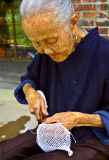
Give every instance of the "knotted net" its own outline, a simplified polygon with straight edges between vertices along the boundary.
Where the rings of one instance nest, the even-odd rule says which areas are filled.
[[[52,124],[40,124],[37,129],[37,134],[36,141],[37,143],[43,151],[48,152],[56,150],[62,150],[67,151],[69,156],[70,156],[74,153],[73,152],[70,148],[71,144],[71,132],[70,132],[60,123],[56,123]],[[76,141],[73,136],[73,138],[76,144]]]

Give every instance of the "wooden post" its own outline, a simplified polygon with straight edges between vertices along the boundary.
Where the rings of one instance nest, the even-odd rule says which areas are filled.
[[[12,13],[12,22],[13,28],[13,32],[14,46],[14,56],[16,60],[18,57],[17,50],[16,37],[15,23],[14,13],[14,9],[15,8],[11,9]]]

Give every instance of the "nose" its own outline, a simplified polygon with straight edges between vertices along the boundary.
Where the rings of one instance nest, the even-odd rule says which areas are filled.
[[[43,48],[45,54],[50,55],[54,53],[51,49],[45,48],[46,49]]]
[[[49,48],[48,47],[45,41],[44,40],[40,42],[41,45],[43,49],[45,54],[50,55],[54,53],[54,51]]]

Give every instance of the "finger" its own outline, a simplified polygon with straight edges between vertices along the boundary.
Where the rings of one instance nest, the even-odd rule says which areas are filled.
[[[35,112],[33,106],[33,105],[30,101],[29,103],[29,109],[31,114],[34,114]]]
[[[35,112],[36,120],[39,121],[40,121],[40,106],[38,105],[36,106],[35,107]]]
[[[56,123],[61,123],[61,121],[59,120],[57,120]]]
[[[41,102],[42,113],[46,116],[50,115],[49,114],[47,111],[47,109],[45,105],[45,101],[43,99]]]
[[[42,123],[49,124],[56,123],[58,121],[56,119],[49,117],[51,118],[46,118],[44,122]]]
[[[47,118],[45,118],[44,117],[42,122],[43,124],[46,119]]]

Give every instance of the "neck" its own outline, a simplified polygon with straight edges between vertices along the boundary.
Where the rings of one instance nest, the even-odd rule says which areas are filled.
[[[87,34],[89,32],[85,31],[85,29],[77,25],[73,30],[72,33],[74,35],[77,37],[77,40],[74,40],[73,45],[72,52],[74,52],[76,47],[80,42]]]
[[[74,41],[75,45],[75,46],[79,44],[82,39],[86,36],[88,32],[86,31],[85,33],[85,30],[81,27],[77,25],[74,30],[73,32],[74,32],[77,37],[77,40]],[[87,33],[86,34],[86,32],[87,32]]]
[[[80,40],[84,38],[86,35],[85,29],[83,27],[77,26],[75,29],[75,33],[77,36],[79,40],[80,38]]]

